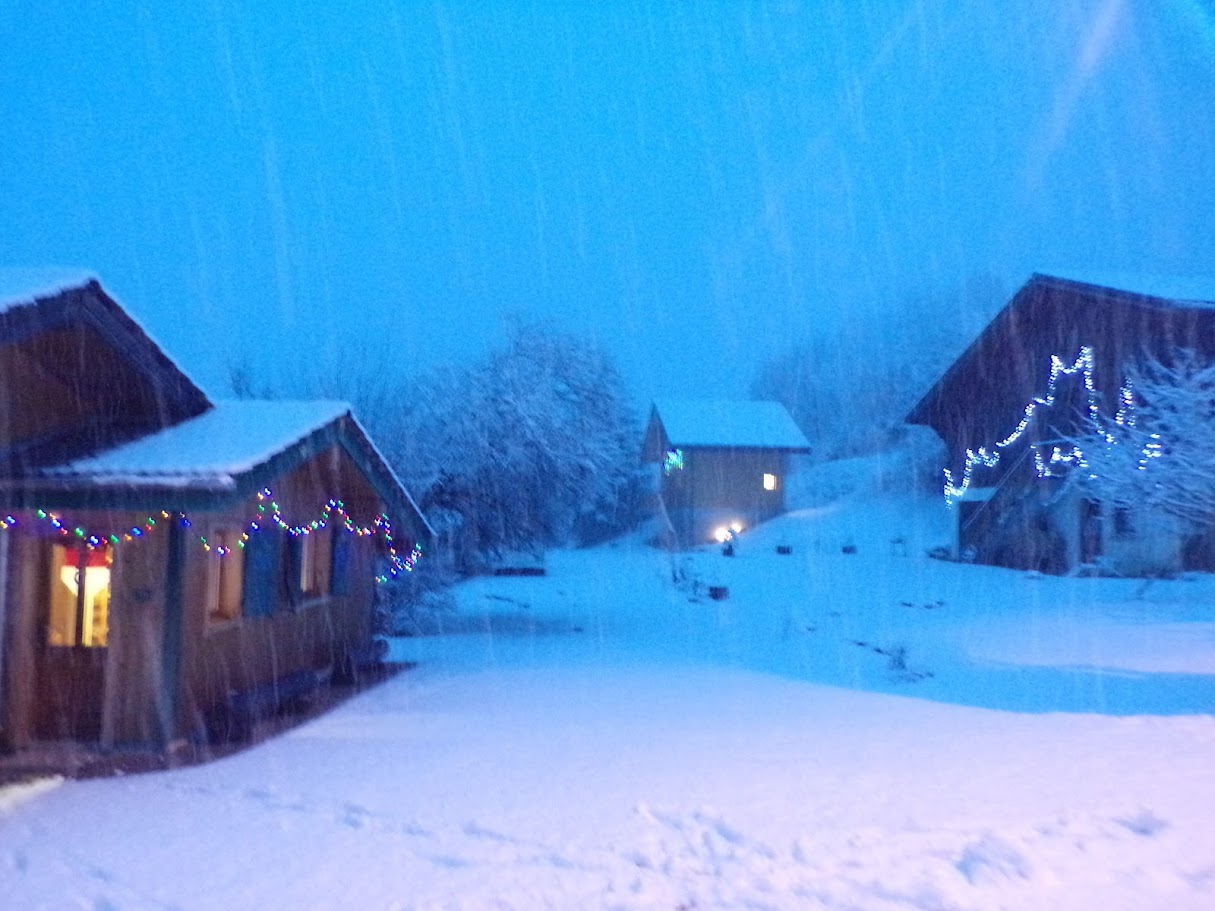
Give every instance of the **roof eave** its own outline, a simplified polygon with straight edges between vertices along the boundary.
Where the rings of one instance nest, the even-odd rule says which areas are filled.
[[[141,477],[71,476],[44,475],[0,480],[0,503],[7,509],[61,508],[161,511],[217,510],[245,500],[335,444],[349,455],[399,526],[405,523],[415,538],[432,540],[435,533],[417,506],[349,412],[306,434],[259,463],[224,473],[210,473],[193,477],[145,475]]]
[[[686,450],[715,450],[781,452],[791,454],[810,454],[813,449],[809,446],[800,446],[749,444],[695,443],[682,443],[671,441],[671,446]]]

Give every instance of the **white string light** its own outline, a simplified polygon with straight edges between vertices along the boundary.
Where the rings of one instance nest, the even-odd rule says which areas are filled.
[[[1099,411],[1099,397],[1095,388],[1093,349],[1089,346],[1083,346],[1070,366],[1056,354],[1051,356],[1051,367],[1045,395],[1033,399],[1024,407],[1022,417],[1013,431],[990,447],[968,448],[960,480],[955,480],[956,476],[949,468],[944,469],[945,482],[944,493],[947,504],[951,506],[965,495],[972,481],[973,472],[976,467],[995,468],[1001,460],[1001,451],[1013,445],[1024,435],[1040,406],[1051,407],[1055,402],[1058,382],[1061,377],[1081,373],[1088,401],[1088,412],[1095,421]],[[1068,453],[1056,446],[1049,460],[1044,459],[1040,452],[1036,452],[1036,465],[1040,476],[1050,476],[1051,465],[1072,464],[1082,459],[1082,454],[1074,446]],[[1130,402],[1125,388],[1123,402]],[[1123,407],[1118,414],[1123,415]]]

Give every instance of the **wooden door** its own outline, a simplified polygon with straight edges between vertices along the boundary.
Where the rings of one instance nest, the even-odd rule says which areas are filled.
[[[39,636],[35,735],[38,739],[96,741],[100,738],[108,636],[111,553],[108,549],[91,549],[75,541],[54,541],[47,544],[43,561],[42,612],[44,622],[36,632]]]

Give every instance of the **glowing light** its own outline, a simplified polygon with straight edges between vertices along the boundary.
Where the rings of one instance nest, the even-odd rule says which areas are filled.
[[[944,470],[945,482],[944,493],[949,506],[964,496],[971,483],[974,469],[978,467],[994,468],[1000,463],[1001,450],[1013,444],[1025,433],[1038,407],[1054,405],[1058,380],[1062,376],[1082,373],[1087,397],[1089,418],[1095,426],[1100,426],[1099,399],[1093,380],[1093,353],[1090,347],[1084,346],[1072,364],[1068,365],[1057,356],[1053,356],[1046,394],[1031,401],[1025,408],[1017,427],[1006,437],[991,448],[968,449],[960,479],[948,469]],[[1095,479],[1089,460],[1079,446],[1052,446],[1047,456],[1040,447],[1034,447],[1035,467],[1039,477],[1055,477],[1074,466],[1087,471],[1090,478]],[[1115,427],[1136,427],[1136,417],[1133,385],[1128,378],[1119,389],[1118,408],[1113,420]],[[1146,471],[1151,460],[1160,458],[1166,453],[1158,434],[1149,434],[1149,440],[1141,449],[1136,469]],[[1120,445],[1118,435],[1108,427],[1100,433],[1107,447]]]
[[[1074,361],[1069,365],[1057,355],[1051,355],[1051,366],[1045,395],[1033,399],[1024,407],[1021,419],[1010,433],[991,447],[968,448],[960,477],[947,468],[944,472],[945,479],[944,492],[947,503],[951,506],[964,496],[970,485],[975,467],[994,468],[1001,462],[1001,451],[1015,444],[1024,434],[1030,425],[1039,407],[1052,407],[1055,402],[1058,383],[1061,377],[1082,374],[1090,418],[1096,419],[1099,411],[1099,398],[1093,380],[1094,367],[1093,348],[1083,345]],[[1059,452],[1059,458],[1047,461],[1038,456],[1037,461],[1040,474],[1049,471],[1049,465],[1073,460],[1076,454]]]
[[[685,464],[684,455],[681,449],[675,448],[671,448],[665,454],[663,464],[664,475],[669,476],[676,471],[684,470]]]
[[[319,516],[295,525],[283,517],[279,504],[273,500],[270,488],[263,488],[257,495],[256,510],[233,546],[212,545],[205,536],[197,535],[197,541],[203,552],[221,558],[243,551],[252,534],[265,530],[264,518],[268,515],[272,524],[279,529],[295,537],[311,534],[327,527],[335,515],[341,519],[341,530],[356,537],[381,536],[391,565],[388,573],[375,578],[382,582],[406,572],[412,572],[423,554],[421,545],[411,542],[406,552],[394,542],[392,524],[386,514],[380,513],[370,525],[359,524],[346,512],[343,501],[331,498],[323,506]],[[65,536],[79,538],[89,550],[97,550],[136,540],[161,527],[154,518],[148,517],[142,526],[134,526],[121,533],[105,535],[89,534],[84,527],[65,522],[60,516],[38,508],[33,515]],[[176,517],[181,528],[192,528],[192,523],[185,513],[160,512],[162,520]],[[0,530],[16,526],[19,520],[8,514],[0,522]]]
[[[713,538],[719,543],[725,543],[731,540],[743,531],[744,526],[741,522],[736,520],[732,524],[720,526],[713,531]]]

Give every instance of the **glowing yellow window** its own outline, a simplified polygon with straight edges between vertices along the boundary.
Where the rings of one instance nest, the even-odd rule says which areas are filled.
[[[777,488],[777,475],[770,473],[763,473],[763,489],[767,491],[775,491]]]
[[[112,553],[109,548],[90,550],[81,545],[54,543],[51,549],[51,571],[47,633],[47,643],[52,646],[104,647],[107,643]]]

